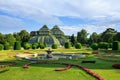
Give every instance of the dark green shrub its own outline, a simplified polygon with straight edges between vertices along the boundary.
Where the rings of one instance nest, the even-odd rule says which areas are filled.
[[[66,42],[64,46],[67,50],[68,49],[71,47],[71,43],[70,42]]]
[[[36,49],[39,48],[39,44],[37,43],[33,43],[32,45],[32,49]]]
[[[4,47],[1,43],[0,45],[0,50],[3,50],[4,48]]]
[[[114,42],[113,42],[112,46],[112,50],[120,50],[120,42],[116,41]]]
[[[5,43],[4,46],[4,50],[9,50],[10,48],[10,47],[9,43]]]
[[[21,50],[21,43],[18,41],[14,43],[14,50]]]
[[[26,49],[27,50],[31,48],[31,44],[26,42],[25,42],[23,46],[25,50]]]
[[[109,44],[109,48],[112,48],[112,43],[107,43]]]
[[[93,43],[91,46],[92,49],[94,50],[98,50],[98,44],[97,43]]]
[[[52,47],[52,49],[57,49],[58,47],[58,45],[57,44],[53,44]]]
[[[76,43],[75,46],[76,49],[81,49],[82,47],[81,43]]]
[[[108,49],[109,48],[109,44],[106,42],[100,42],[98,45],[100,49]]]
[[[45,45],[41,43],[39,45],[40,49],[44,49],[45,47]]]

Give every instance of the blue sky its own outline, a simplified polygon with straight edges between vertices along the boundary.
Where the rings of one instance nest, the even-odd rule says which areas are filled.
[[[95,32],[100,33],[106,30],[106,28],[113,28],[118,31],[120,31],[120,4],[119,6],[120,0],[0,0],[0,32],[3,33],[7,34],[8,33],[19,32],[20,30],[25,29],[30,32],[31,31],[38,30],[45,24],[50,28],[51,28],[55,25],[58,25],[65,33],[67,35],[75,34],[82,29],[86,29],[88,32],[89,33]]]

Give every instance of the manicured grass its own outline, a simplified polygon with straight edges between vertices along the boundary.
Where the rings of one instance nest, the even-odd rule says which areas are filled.
[[[54,71],[56,68],[60,68],[65,67],[65,66],[57,64],[41,64],[31,65],[29,69],[24,69],[21,67],[25,64],[30,63],[27,61],[17,61],[18,63],[19,64],[10,68],[10,71],[5,72],[0,74],[0,79],[3,80],[9,80],[7,79],[16,80],[67,80],[96,80],[96,79],[88,74],[82,70],[77,68],[78,67],[73,67],[70,69],[66,71],[62,72],[58,72]],[[114,64],[118,64],[120,62],[110,62],[103,60],[98,59],[96,56],[90,55],[86,58],[84,58],[76,60],[60,60],[55,62],[63,62],[75,64],[81,65],[90,69],[94,72],[98,74],[106,80],[118,80],[120,75],[120,71],[119,69],[115,69],[111,66]],[[16,55],[13,53],[19,53],[23,54],[24,52],[45,53],[46,48],[42,50],[15,50],[17,51],[10,50],[4,51],[0,51],[0,56],[0,60],[10,60],[15,58],[12,56]],[[89,50],[85,50],[87,49],[79,50],[75,49],[71,48],[73,49],[57,49],[53,51],[58,52],[62,52],[69,53],[71,51],[73,53],[77,53],[86,52],[90,53],[93,51]],[[82,60],[95,60],[96,62],[95,64],[91,63],[81,63]],[[120,53],[119,51],[115,52],[113,51],[109,51],[108,53],[110,52],[115,54],[115,55],[117,54],[117,60],[120,60]],[[106,54],[106,52],[107,51],[100,51],[104,57]],[[113,60],[116,58],[109,58],[111,60]],[[105,59],[109,59],[107,58],[105,58]],[[8,54],[9,53],[11,54]]]

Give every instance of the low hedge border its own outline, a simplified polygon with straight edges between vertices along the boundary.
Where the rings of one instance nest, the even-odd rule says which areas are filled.
[[[67,65],[67,67],[62,69],[58,69],[56,70],[55,68],[55,71],[64,71],[69,69],[73,66],[75,66],[83,70],[89,74],[94,77],[98,80],[105,80],[103,78],[89,69],[85,67],[75,64],[65,63],[54,62],[50,62],[42,61],[43,62],[38,62],[26,64],[23,66],[23,68],[28,69],[31,64],[56,64]]]
[[[11,64],[4,65],[0,65],[0,73],[2,73],[8,71],[9,71],[9,67],[12,66],[16,65],[18,63],[14,62],[0,62],[1,63],[9,63]]]

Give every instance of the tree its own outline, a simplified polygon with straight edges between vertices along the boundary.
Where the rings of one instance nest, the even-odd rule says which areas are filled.
[[[13,33],[14,38],[16,38],[16,41],[21,41],[21,39],[19,33]]]
[[[76,43],[75,46],[76,49],[81,49],[82,47],[81,43]]]
[[[44,49],[45,48],[45,44],[41,43],[39,45],[40,49]]]
[[[12,34],[6,34],[5,37],[6,41],[8,42],[10,46],[14,46],[14,44],[16,40]]]
[[[18,40],[17,42],[15,42],[14,46],[14,50],[21,50],[21,44]]]
[[[52,47],[52,49],[57,49],[58,47],[58,45],[57,44],[53,44]]]
[[[68,49],[71,47],[71,43],[70,42],[66,42],[64,46],[67,50]]]
[[[109,43],[114,41],[114,37],[117,33],[117,31],[113,30],[115,29],[109,28],[107,30],[106,28],[106,32],[105,30],[101,35],[102,42],[109,42]]]
[[[4,44],[6,41],[5,37],[1,32],[0,34],[0,44]]]
[[[81,31],[77,33],[77,41],[83,44],[86,44],[87,42],[87,38],[88,34],[86,30],[84,29],[81,30]]]
[[[114,36],[114,41],[120,41],[120,32],[116,32],[118,33]]]
[[[93,32],[91,36],[90,34],[90,37],[88,41],[88,42],[91,46],[92,43],[97,43],[98,41],[99,35],[95,32]]]
[[[21,30],[19,33],[20,39],[22,43],[27,42],[28,42],[30,38],[30,34],[25,30]]]
[[[72,46],[74,46],[76,41],[73,33],[71,37],[70,36],[70,41],[72,44]]]

